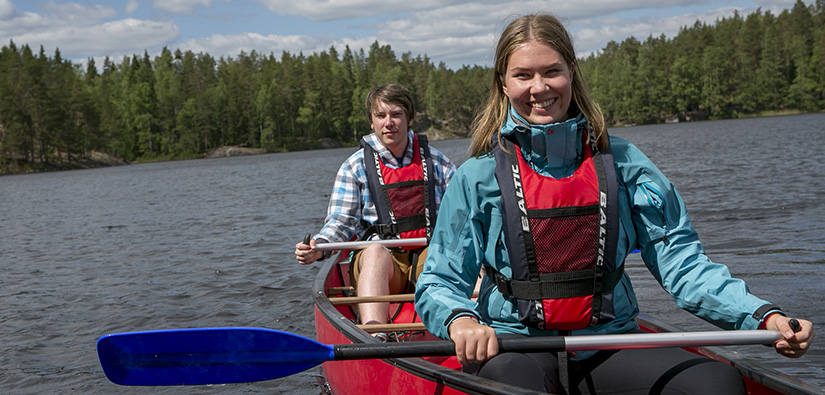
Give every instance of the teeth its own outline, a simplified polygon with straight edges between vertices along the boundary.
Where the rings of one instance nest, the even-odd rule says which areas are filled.
[[[543,108],[548,107],[556,100],[554,99],[552,100],[550,100],[542,102],[537,103],[533,103],[530,105],[534,108]]]

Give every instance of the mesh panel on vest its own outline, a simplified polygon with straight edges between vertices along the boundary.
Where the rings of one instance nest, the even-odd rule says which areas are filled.
[[[530,225],[533,235],[554,235],[550,237],[534,237],[534,245],[539,273],[553,273],[592,269],[595,265],[598,237],[598,228],[592,224],[598,223],[598,214],[576,216],[545,218],[530,218]]]
[[[422,184],[418,185],[395,188],[389,188],[387,192],[392,203],[392,208],[394,213],[397,218],[406,217],[417,215],[424,213],[425,205],[425,200],[427,184],[422,182]]]

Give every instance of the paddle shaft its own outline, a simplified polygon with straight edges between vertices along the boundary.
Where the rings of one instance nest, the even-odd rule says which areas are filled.
[[[382,245],[388,248],[401,247],[423,247],[427,245],[427,238],[410,238],[408,239],[394,239],[378,240],[356,241],[343,242],[321,243],[316,243],[315,248],[316,251],[354,250],[364,249],[372,245]],[[304,244],[308,244],[311,238],[311,234],[307,234],[304,239]]]
[[[498,338],[499,346],[499,353],[512,352],[608,350],[682,347],[717,346],[755,344],[771,344],[782,337],[778,331],[752,330],[748,331],[721,331],[657,333],[642,333],[611,335],[562,336],[511,338]],[[422,341],[420,342],[334,345],[334,360],[399,358],[429,356],[448,356],[455,355],[455,344],[450,341]]]
[[[351,250],[364,249],[372,245],[382,245],[389,248],[398,247],[422,247],[427,245],[427,238],[411,238],[409,239],[391,239],[383,240],[361,241],[330,243],[317,243],[315,249],[319,251],[332,250]]]

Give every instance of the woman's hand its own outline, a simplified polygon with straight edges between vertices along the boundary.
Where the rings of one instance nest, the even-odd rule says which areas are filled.
[[[484,362],[498,354],[498,342],[495,331],[493,328],[477,323],[472,317],[466,316],[455,319],[450,325],[448,329],[450,337],[455,343],[456,356],[462,365],[466,365]]]
[[[783,334],[783,338],[776,341],[774,345],[776,352],[784,356],[792,358],[798,358],[805,354],[810,346],[814,337],[813,324],[809,321],[797,318],[800,328],[796,333],[790,324],[791,318],[783,316],[779,314],[772,314],[767,320],[765,328],[769,330],[776,330]]]
[[[297,243],[295,251],[296,259],[303,265],[311,264],[321,257],[323,252],[315,250],[316,241],[314,239],[310,239],[308,244],[301,242]]]

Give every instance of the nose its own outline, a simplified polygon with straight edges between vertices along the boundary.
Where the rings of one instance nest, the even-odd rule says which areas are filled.
[[[547,91],[548,85],[544,78],[538,72],[532,79],[530,85],[530,92],[534,94],[537,93],[541,93]]]

